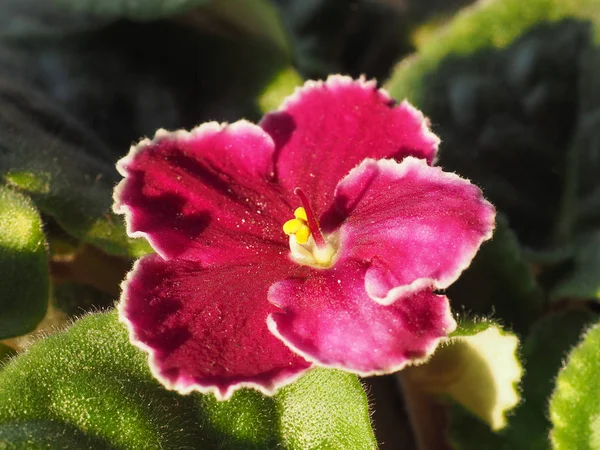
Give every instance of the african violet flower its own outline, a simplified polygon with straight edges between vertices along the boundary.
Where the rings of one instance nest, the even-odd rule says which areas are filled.
[[[121,318],[129,327],[133,343],[149,352],[152,372],[167,387],[185,393],[195,390],[212,393],[224,400],[240,387],[252,387],[270,395],[314,365],[339,368],[362,375],[390,373],[430,355],[439,341],[456,327],[446,297],[433,291],[449,286],[469,264],[482,241],[492,236],[494,209],[468,181],[430,165],[436,156],[438,138],[430,132],[423,115],[406,102],[398,105],[373,83],[334,75],[325,82],[307,82],[275,112],[267,115],[258,126],[242,120],[229,125],[206,123],[189,132],[159,130],[153,140],[143,139],[117,166],[124,179],[115,191],[115,211],[126,214],[129,235],[146,237],[157,253],[138,260],[125,282],[120,307]]]

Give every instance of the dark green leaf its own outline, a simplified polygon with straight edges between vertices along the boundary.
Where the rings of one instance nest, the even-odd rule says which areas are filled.
[[[407,98],[418,105],[422,104],[423,96],[427,94],[426,77],[444,58],[453,53],[465,56],[483,49],[495,49],[507,47],[513,40],[538,23],[548,21],[557,21],[571,17],[600,23],[600,11],[595,0],[532,0],[525,2],[518,0],[490,0],[479,3],[457,15],[438,35],[428,41],[426,46],[420,49],[418,56],[398,65],[392,76],[386,83],[386,87],[396,99]]]
[[[89,440],[120,449],[165,448],[211,448],[246,449],[290,448],[373,449],[376,445],[370,425],[366,394],[356,376],[337,371],[318,369],[311,372],[273,397],[266,397],[256,391],[246,390],[236,393],[229,402],[219,402],[211,395],[195,394],[184,396],[165,390],[152,376],[147,365],[147,356],[129,343],[128,334],[114,313],[89,316],[79,321],[67,332],[51,336],[31,347],[28,352],[12,360],[0,373],[0,427],[7,427],[19,439],[28,434],[43,436],[49,421],[58,420],[64,427],[63,434],[70,439]],[[57,424],[45,440],[41,438],[39,445],[51,445],[52,436],[61,431]],[[26,431],[18,431],[22,425]]]
[[[133,2],[128,0],[52,0],[67,9],[82,13],[83,12],[96,16],[112,18],[126,18],[138,20],[149,20],[162,18],[180,13],[207,2],[209,0],[146,0]]]
[[[45,315],[49,299],[49,280],[46,242],[39,213],[29,200],[21,194],[0,185],[0,274],[0,339],[22,335],[33,330]]]

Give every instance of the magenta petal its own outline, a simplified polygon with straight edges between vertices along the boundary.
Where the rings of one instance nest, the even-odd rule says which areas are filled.
[[[395,158],[399,160],[409,155],[426,159],[430,164],[435,157],[439,140],[428,128],[428,123],[421,113],[405,101],[398,106],[385,91],[377,88],[375,81],[355,80],[348,77],[333,75],[325,82],[309,81],[284,102],[279,111],[269,114],[262,120],[261,125],[273,138],[276,144],[276,174],[278,182],[290,190],[300,187],[308,194],[314,207],[321,212],[329,205],[336,185],[348,172],[366,158]]]
[[[395,372],[406,365],[423,359],[432,353],[439,341],[455,328],[456,324],[452,317],[447,298],[426,290],[407,296],[403,296],[390,305],[385,306],[371,300],[364,287],[365,266],[357,262],[347,262],[333,270],[315,271],[306,279],[291,279],[277,283],[269,290],[269,300],[283,310],[269,315],[269,328],[295,351],[316,364],[327,367],[339,368],[365,376]]]
[[[165,258],[179,258],[201,261],[206,264],[251,256],[263,251],[272,251],[274,246],[281,250],[287,248],[287,240],[280,227],[290,216],[293,207],[286,204],[277,187],[271,182],[274,146],[271,137],[259,127],[244,121],[229,125],[207,123],[189,132],[181,131],[170,133],[160,129],[152,141],[146,139],[131,149],[128,156],[119,161],[117,167],[124,178],[115,191],[115,212],[126,214],[129,235],[147,237],[155,250]]]
[[[268,288],[274,280],[290,274],[290,267],[285,261],[270,265],[224,266],[213,269],[203,269],[196,262],[181,260],[164,261],[159,255],[150,255],[139,260],[125,282],[120,307],[120,319],[128,325],[133,343],[150,353],[150,366],[153,373],[166,387],[184,393],[193,391],[212,392],[220,399],[227,399],[240,387],[253,387],[267,394],[273,394],[278,387],[294,380],[310,367],[310,363],[293,353],[268,330],[266,323],[267,316],[276,309],[266,299]]]
[[[371,263],[364,280],[367,291],[376,301],[388,305],[402,292],[409,294],[431,286],[439,289],[448,287],[470,263],[482,242],[492,236],[496,210],[483,197],[480,189],[455,174],[443,172],[440,168],[428,166],[424,160],[408,157],[400,163],[390,160],[366,160],[339,183],[332,206],[322,219],[322,227],[327,233],[339,228],[341,245],[340,259],[352,259]]]

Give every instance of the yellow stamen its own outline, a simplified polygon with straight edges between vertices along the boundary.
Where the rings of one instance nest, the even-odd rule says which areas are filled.
[[[295,233],[295,237],[298,244],[305,244],[307,243],[310,236],[310,230],[308,226],[303,224],[303,226]]]
[[[308,220],[305,208],[303,207],[298,207],[294,212],[294,216],[298,219],[303,220],[301,221],[307,222]]]
[[[333,233],[323,236],[320,231],[318,223],[309,209],[307,214],[305,207],[298,207],[294,212],[294,218],[287,221],[283,224],[283,229],[284,233],[290,236],[289,242],[290,248],[290,258],[299,264],[321,269],[332,267],[336,260],[336,256],[339,245],[337,233]],[[303,202],[309,204],[304,195],[302,194]],[[316,228],[313,229],[309,224]]]
[[[295,235],[296,241],[299,244],[306,244],[311,234],[311,231],[307,223],[307,215],[304,207],[298,207],[294,212],[295,218],[288,221],[284,223],[283,228],[284,233],[288,235]]]
[[[296,218],[297,219],[291,219],[284,223],[283,228],[284,233],[288,235],[294,234],[298,232],[303,226],[306,226],[304,222],[303,221]]]

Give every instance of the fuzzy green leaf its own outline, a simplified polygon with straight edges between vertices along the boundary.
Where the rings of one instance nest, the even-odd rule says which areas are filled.
[[[552,446],[555,450],[586,449],[595,450],[600,448],[600,359],[597,352],[600,347],[600,324],[597,324],[585,334],[582,341],[571,353],[566,364],[559,374],[556,383],[556,387],[550,401],[550,416],[553,426],[551,433]]]
[[[33,330],[45,315],[49,299],[49,279],[46,243],[39,214],[28,198],[0,184],[0,274],[0,339],[22,335]]]
[[[117,313],[86,316],[66,332],[51,336],[33,345],[28,352],[12,360],[0,373],[0,426],[10,430],[19,444],[28,434],[40,436],[40,448],[50,445],[60,426],[51,425],[52,431],[44,441],[43,436],[49,422],[59,421],[68,439],[103,443],[110,448],[125,449],[158,448],[297,449],[314,448],[347,449],[371,449],[377,446],[370,424],[366,394],[356,376],[333,370],[316,369],[293,384],[284,388],[275,397],[266,397],[252,389],[237,392],[228,402],[219,402],[211,395],[195,394],[184,396],[165,390],[152,376],[147,365],[147,356],[129,343],[127,330],[117,319]]]
[[[535,325],[522,347],[522,357],[524,361],[525,374],[522,381],[521,390],[522,402],[508,418],[508,426],[498,433],[492,432],[487,425],[477,419],[463,408],[456,406],[451,409],[450,440],[456,450],[548,450],[550,446],[548,435],[550,425],[547,412],[548,398],[554,386],[554,379],[571,347],[577,342],[581,333],[595,317],[592,313],[576,311],[551,315]]]

